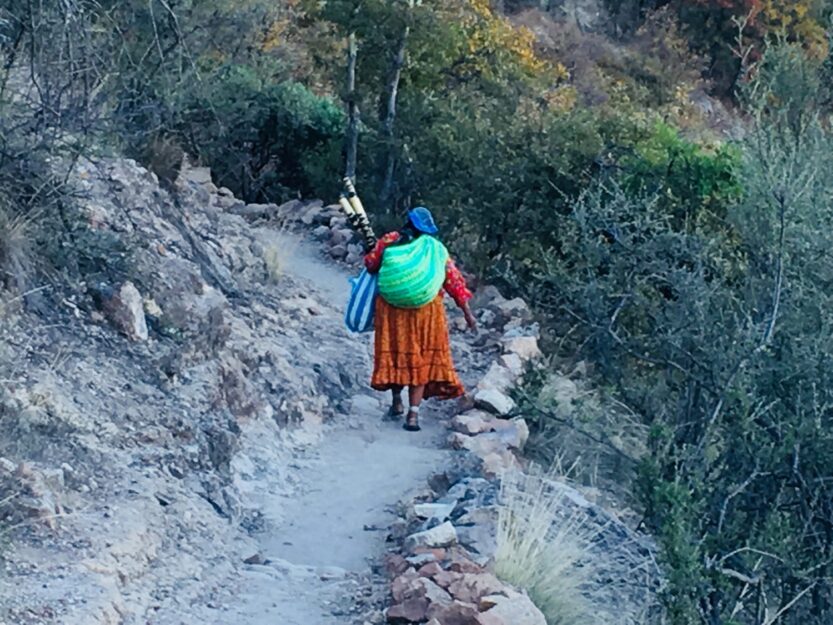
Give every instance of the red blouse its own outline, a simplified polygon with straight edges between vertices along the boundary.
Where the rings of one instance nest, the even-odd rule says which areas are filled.
[[[463,307],[472,297],[472,293],[468,288],[464,278],[453,260],[449,259],[446,268],[446,278],[443,287],[459,307]],[[377,273],[381,267],[384,252],[387,247],[398,241],[401,235],[397,232],[392,232],[383,236],[378,242],[374,249],[365,256],[365,266],[370,273]]]

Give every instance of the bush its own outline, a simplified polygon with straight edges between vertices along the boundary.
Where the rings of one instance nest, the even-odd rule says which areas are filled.
[[[289,81],[274,84],[250,67],[234,65],[220,68],[203,80],[201,89],[183,102],[174,129],[190,152],[212,167],[218,183],[231,189],[248,201],[282,202],[298,195],[311,196],[317,194],[328,181],[322,180],[325,170],[330,179],[339,180],[341,148],[344,118],[341,108],[329,98],[317,96],[301,84]]]
[[[830,199],[833,195],[833,135],[818,119],[814,72],[796,46],[772,50],[758,67],[757,79],[744,94],[751,122],[749,136],[739,147],[738,179],[744,187],[736,199],[733,185],[706,185],[705,189],[731,189],[710,212],[723,218],[681,226],[667,208],[669,186],[660,194],[636,195],[627,174],[622,185],[608,183],[583,194],[560,223],[558,254],[543,253],[537,268],[537,301],[558,334],[571,336],[564,344],[564,354],[593,361],[601,384],[643,422],[649,452],[640,457],[636,488],[649,525],[661,539],[669,584],[666,601],[672,624],[723,623],[759,625],[777,613],[781,623],[828,623],[833,618],[829,563],[833,550],[830,482],[833,453],[829,406],[833,405],[833,336],[827,312],[832,308],[828,254],[833,245]],[[684,195],[670,194],[673,200],[709,197],[683,179]],[[702,168],[701,155],[684,152],[711,181],[712,166]],[[782,85],[789,71],[789,88]]]

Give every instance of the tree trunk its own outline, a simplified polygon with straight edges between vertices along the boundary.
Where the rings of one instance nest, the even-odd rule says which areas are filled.
[[[356,178],[357,158],[360,113],[356,99],[356,70],[358,47],[355,33],[350,33],[348,41],[348,54],[346,99],[348,111],[348,122],[345,140],[346,158],[346,165],[345,176],[354,182]]]
[[[397,50],[393,58],[389,81],[387,87],[387,101],[386,112],[383,127],[388,149],[386,170],[380,196],[380,202],[383,206],[387,206],[393,193],[393,185],[396,157],[396,148],[394,138],[394,132],[396,117],[396,109],[399,85],[402,70],[405,60],[406,50],[410,27],[406,25]]]

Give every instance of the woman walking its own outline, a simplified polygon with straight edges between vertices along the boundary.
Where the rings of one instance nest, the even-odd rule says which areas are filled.
[[[422,400],[429,398],[450,399],[462,396],[465,392],[453,365],[442,291],[446,291],[463,311],[469,328],[476,329],[476,321],[469,307],[472,295],[444,245],[436,237],[438,230],[430,210],[419,206],[408,213],[408,221],[401,231],[386,234],[364,260],[369,273],[379,273],[379,294],[375,314],[375,348],[374,369],[371,384],[375,390],[392,392],[391,416],[405,415],[402,390],[408,387],[409,407],[404,426],[407,431],[419,431],[419,410]]]

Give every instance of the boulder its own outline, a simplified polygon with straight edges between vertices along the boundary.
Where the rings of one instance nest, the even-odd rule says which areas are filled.
[[[532,320],[532,314],[526,302],[521,298],[515,298],[515,299],[499,302],[496,306],[498,314],[502,315],[505,320],[519,320],[524,322],[528,322]]]
[[[505,586],[496,576],[490,573],[469,573],[463,575],[456,581],[449,586],[448,590],[452,597],[463,602],[474,604],[478,604],[481,598],[485,596],[497,594],[503,591]]]
[[[395,602],[400,603],[407,598],[417,596],[421,596],[416,583],[419,578],[419,576],[415,570],[410,568],[394,579],[391,585],[391,592]]]
[[[445,522],[437,527],[410,535],[405,540],[405,547],[409,552],[414,553],[414,549],[419,547],[438,548],[448,547],[457,543],[457,535],[454,526],[449,522]]]
[[[148,339],[148,330],[144,310],[144,305],[142,297],[135,285],[128,281],[123,284],[105,303],[105,310],[113,324],[129,338],[134,341],[144,341]]]
[[[386,617],[388,623],[397,624],[419,623],[425,620],[429,606],[429,600],[424,597],[408,599],[391,607],[387,610]]]
[[[454,431],[468,435],[474,435],[486,432],[492,431],[493,427],[494,416],[482,411],[476,410],[454,416],[451,420],[449,425]]]
[[[491,285],[488,285],[475,292],[472,302],[473,308],[482,309],[494,308],[498,306],[506,300],[497,288]]]
[[[433,576],[433,580],[442,588],[447,589],[462,576],[462,573],[443,570]]]
[[[481,608],[492,606],[479,615],[478,625],[547,625],[547,621],[543,614],[534,604],[526,594],[507,589],[504,594],[490,595],[484,598],[480,603]]]
[[[500,416],[507,416],[514,410],[516,406],[514,401],[504,393],[497,389],[490,388],[488,389],[480,389],[475,395],[475,401],[477,406],[493,414]]]
[[[503,354],[500,358],[500,363],[513,374],[516,378],[524,373],[524,363],[517,353],[509,353],[507,354]]]
[[[329,251],[331,257],[337,260],[343,260],[348,255],[347,249],[345,245],[336,245],[331,247]]]
[[[348,246],[353,241],[354,233],[352,230],[345,228],[331,230],[329,242],[332,247],[339,246],[344,246],[345,250],[349,252]]]
[[[516,456],[510,450],[502,450],[504,451],[491,453],[482,458],[482,470],[485,475],[490,478],[498,478],[508,471],[520,469],[520,464]]]
[[[537,339],[533,336],[518,336],[514,337],[504,337],[500,342],[505,353],[510,354],[514,354],[520,358],[524,362],[535,360],[542,357],[542,353],[538,345]]]
[[[326,212],[321,201],[314,201],[305,205],[298,213],[298,218],[304,225],[323,224],[325,220],[329,220],[329,215],[324,216]]]
[[[517,377],[511,370],[499,363],[493,362],[485,375],[480,381],[477,386],[478,389],[496,389],[502,392],[505,392],[512,387]]]
[[[435,561],[433,561],[424,565],[417,571],[420,576],[429,578],[434,579],[435,577],[443,572],[443,570],[439,563]]]
[[[326,225],[322,225],[315,228],[312,233],[315,239],[319,241],[323,241],[329,239],[331,232],[330,228]]]
[[[428,619],[436,619],[443,625],[478,625],[478,609],[475,605],[455,600],[449,603],[440,603],[429,606],[427,613]]]

